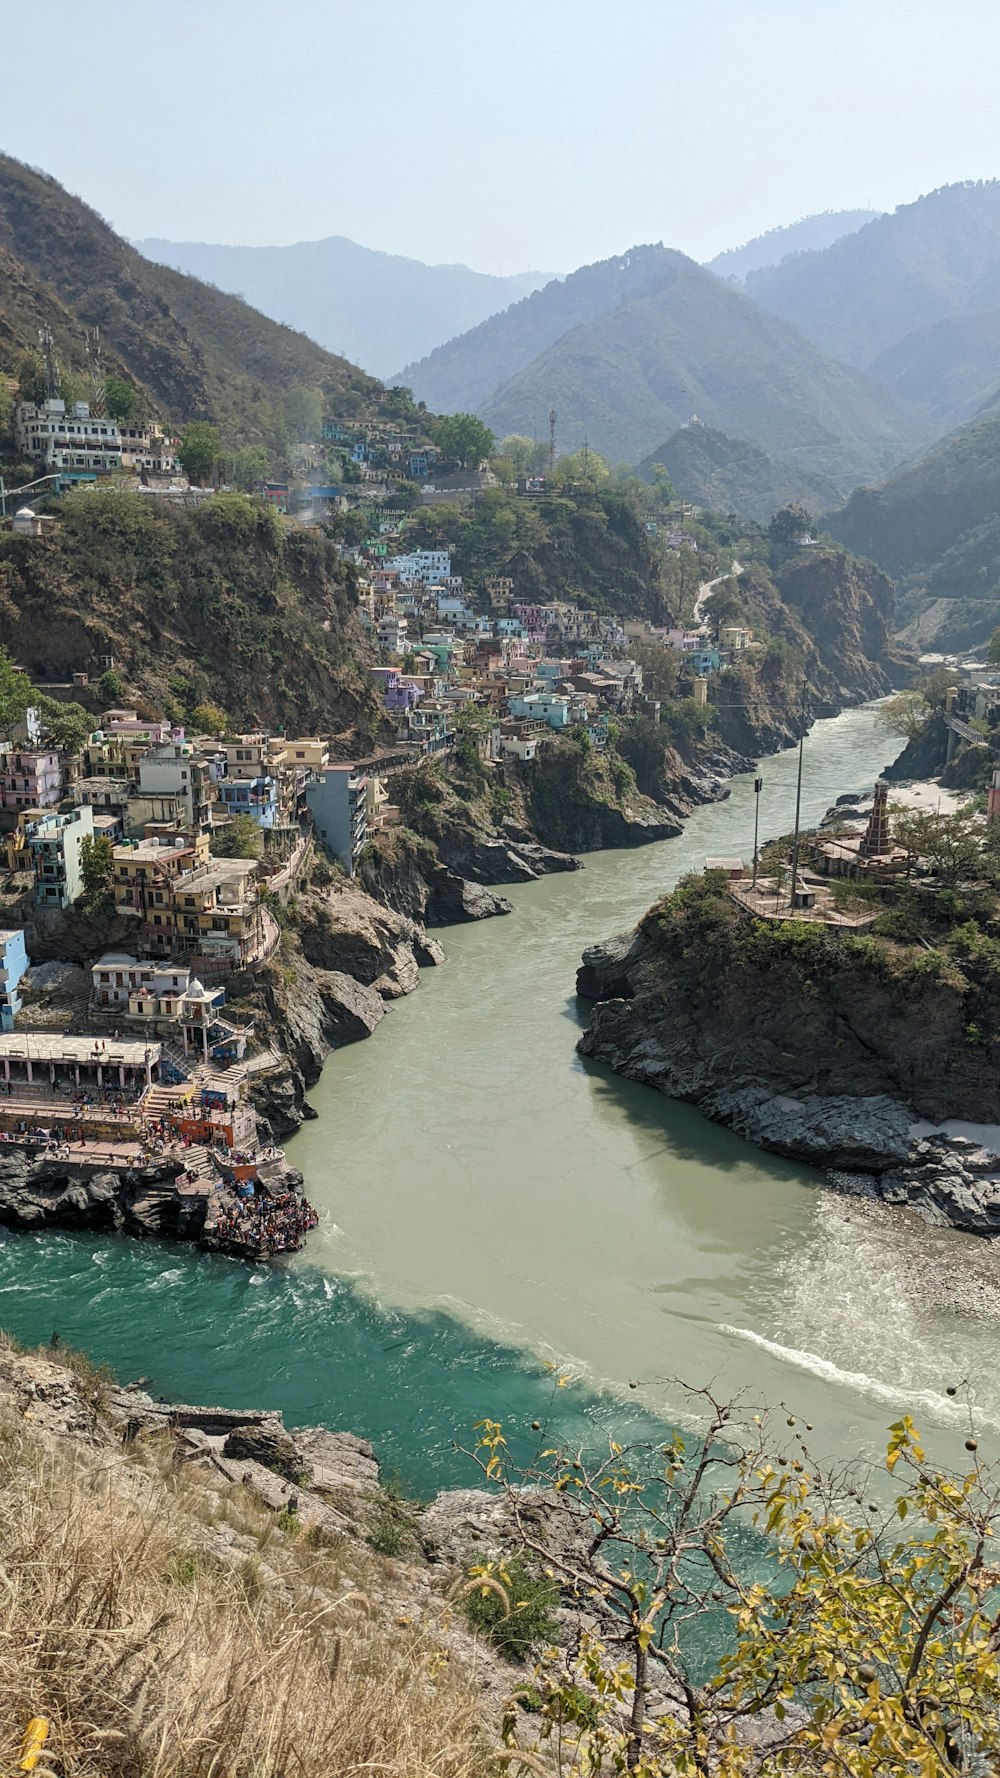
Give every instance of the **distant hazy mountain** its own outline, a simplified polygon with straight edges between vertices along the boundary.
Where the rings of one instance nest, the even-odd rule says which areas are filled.
[[[680,429],[637,465],[637,474],[651,481],[653,465],[664,465],[677,492],[685,498],[724,513],[733,512],[765,523],[781,506],[797,503],[817,514],[830,505],[836,491],[832,482],[771,458],[760,447],[748,441],[733,438],[696,421]]]
[[[949,650],[978,646],[1000,622],[1000,415],[1000,395],[990,411],[943,440],[918,461],[900,470],[880,485],[856,490],[843,508],[826,519],[832,534],[854,552],[867,556],[901,582],[900,615],[908,624],[903,636],[917,646]]]
[[[323,346],[356,362],[373,374],[385,376],[406,359],[419,356],[547,282],[554,274],[529,272],[508,277],[479,273],[463,265],[434,265],[366,248],[342,236],[280,247],[241,247],[148,238],[133,243],[148,259],[191,274],[241,296],[274,319],[308,334]]]
[[[914,330],[960,315],[1000,307],[1000,296],[995,279],[1000,262],[1000,182],[950,185],[887,214],[821,252],[806,253],[749,275],[745,286],[755,301],[800,329],[823,350],[857,366],[870,367],[875,359]]]
[[[789,225],[774,228],[738,247],[723,252],[707,263],[707,268],[721,277],[743,280],[753,271],[778,264],[788,256],[806,251],[825,249],[844,237],[858,231],[882,213],[876,210],[861,209],[857,210],[829,211],[809,216]]]
[[[637,248],[618,258],[587,267],[534,294],[402,373],[401,378],[434,410],[474,408],[498,434],[546,435],[549,410],[556,409],[558,448],[573,451],[585,438],[614,463],[636,461],[695,416],[728,435],[756,440],[763,449],[845,490],[885,472],[927,436],[925,424],[886,389],[856,371],[827,361],[802,336],[686,257],[657,245]]]
[[[332,411],[352,415],[386,411],[392,404],[380,382],[231,296],[147,260],[113,232],[95,212],[51,178],[6,156],[0,156],[0,364],[12,370],[19,352],[37,347],[39,327],[50,326],[63,370],[86,371],[84,329],[98,324],[106,369],[138,384],[150,413],[179,425],[209,417],[222,425],[231,443],[264,443],[278,451],[283,430],[282,399],[296,383],[322,388]]]

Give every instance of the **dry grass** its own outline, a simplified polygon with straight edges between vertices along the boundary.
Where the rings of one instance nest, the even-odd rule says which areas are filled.
[[[128,1461],[115,1449],[51,1443],[16,1416],[0,1424],[0,1772],[16,1768],[23,1727],[33,1714],[53,1719],[44,1764],[64,1778],[341,1778],[380,1773],[396,1778],[473,1778],[483,1767],[474,1687],[436,1630],[434,1610],[400,1618],[399,1572],[353,1545],[317,1547],[302,1535],[285,1536],[238,1491],[215,1493],[205,1472],[189,1464],[176,1468],[167,1441]]]

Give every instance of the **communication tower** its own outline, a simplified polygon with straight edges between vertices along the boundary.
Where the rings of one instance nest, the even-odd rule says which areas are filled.
[[[549,414],[549,472],[551,476],[554,472],[556,457],[556,432],[557,412],[553,408]]]

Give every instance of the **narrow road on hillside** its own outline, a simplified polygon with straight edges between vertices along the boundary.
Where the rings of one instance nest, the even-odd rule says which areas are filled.
[[[730,569],[724,574],[700,585],[693,609],[693,625],[697,626],[702,620],[702,610],[704,603],[713,591],[717,587],[724,581],[738,575],[742,572],[742,566],[735,559]]]

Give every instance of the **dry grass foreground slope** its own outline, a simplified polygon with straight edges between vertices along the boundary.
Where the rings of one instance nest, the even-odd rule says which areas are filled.
[[[47,1717],[52,1728],[36,1777],[55,1772],[62,1778],[351,1778],[363,1772],[406,1778],[469,1778],[483,1771],[489,1744],[480,1733],[483,1676],[471,1638],[455,1624],[446,1600],[400,1562],[377,1556],[360,1541],[287,1530],[240,1485],[230,1486],[198,1464],[178,1461],[173,1439],[158,1433],[127,1447],[103,1407],[108,1386],[84,1364],[72,1371],[44,1356],[17,1354],[0,1339],[0,1771],[14,1771],[29,1718]]]

